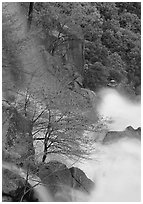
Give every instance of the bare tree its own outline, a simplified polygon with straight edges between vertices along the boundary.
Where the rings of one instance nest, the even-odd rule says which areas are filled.
[[[88,148],[85,148],[90,138],[86,138],[83,133],[89,128],[91,121],[87,119],[85,113],[89,105],[86,98],[81,94],[68,90],[59,82],[55,76],[51,74],[52,67],[49,67],[49,61],[45,64],[39,45],[32,36],[32,33],[27,33],[27,20],[21,11],[21,6],[17,3],[3,3],[3,48],[5,55],[3,88],[7,96],[3,97],[15,107],[17,111],[30,121],[31,128],[34,141],[43,141],[44,145],[43,161],[45,161],[47,154],[55,153],[70,156],[82,157],[88,153]],[[47,58],[51,56],[47,53]],[[8,82],[12,80],[12,85]],[[8,99],[13,96],[13,100]]]
[[[65,104],[64,101],[60,103],[59,93],[55,94],[55,93],[47,96],[44,92],[40,91],[38,99],[36,98],[34,93],[31,93],[28,87],[25,92],[21,92],[17,93],[17,100],[14,105],[25,117],[28,117],[31,122],[31,126],[33,138],[34,141],[43,141],[43,153],[42,162],[45,162],[46,158],[48,154],[59,154],[67,156],[72,158],[75,157],[87,158],[89,154],[90,150],[91,139],[83,134],[85,131],[90,129],[92,121],[89,120],[84,113],[82,113],[80,109],[73,107],[69,104]]]

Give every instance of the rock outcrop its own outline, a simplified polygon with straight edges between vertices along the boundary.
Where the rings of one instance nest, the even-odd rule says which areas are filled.
[[[4,169],[2,173],[3,178],[2,183],[2,201],[5,202],[35,202],[39,200],[35,197],[33,188],[32,187],[31,185],[18,175],[17,174],[10,171],[6,169]]]
[[[3,109],[3,141],[2,148],[3,146],[3,160],[5,161],[9,160],[10,162],[14,162],[17,160],[16,159],[21,161],[22,163],[22,159],[24,162],[27,157],[29,159],[35,156],[35,152],[33,144],[33,139],[32,135],[31,122],[25,117],[20,114],[14,107],[10,106],[5,106],[4,104]]]
[[[58,191],[64,191],[65,187],[70,186],[72,186],[72,177],[69,170],[68,170],[67,166],[57,161],[51,161],[51,162],[41,165],[40,167],[38,176],[47,187],[52,195],[54,196]]]
[[[90,192],[93,188],[95,186],[94,182],[91,181],[81,169],[74,167],[69,168],[70,171],[72,176],[72,187],[75,189],[82,191],[86,193],[90,193]]]
[[[87,177],[83,171],[78,168],[72,167],[68,169],[67,166],[57,161],[52,161],[40,167],[39,174],[39,176],[42,181],[48,188],[53,197],[56,197],[57,194],[61,193],[61,196],[64,192],[66,194],[65,197],[66,198],[67,196],[67,200],[64,201],[69,201],[70,199],[70,194],[72,189],[80,191],[88,194],[94,186],[94,182],[93,182],[89,179]]]
[[[141,129],[140,127],[136,129],[134,129],[134,128],[130,126],[128,127],[123,131],[109,131],[105,136],[102,142],[104,144],[105,144],[118,141],[119,139],[128,138],[135,138],[141,140]]]
[[[57,161],[50,161],[49,163],[41,164],[38,165],[39,167],[38,173],[36,173],[44,185],[44,186],[50,194],[49,194],[53,199],[53,201],[64,202],[62,201],[66,202],[73,201],[73,192],[83,193],[87,195],[89,194],[91,190],[94,186],[94,183],[89,179],[87,177],[83,171],[78,168],[73,167],[69,168],[64,164]],[[15,173],[9,170],[4,168],[3,171],[3,201],[6,202],[19,202],[23,201],[28,202],[38,202],[38,198],[36,194],[34,194],[34,187],[33,187],[24,179],[15,172]],[[43,193],[42,191],[41,194]]]

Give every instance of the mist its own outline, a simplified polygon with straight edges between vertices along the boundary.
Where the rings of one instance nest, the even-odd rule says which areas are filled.
[[[136,138],[126,138],[126,137],[107,144],[102,144],[100,141],[93,144],[95,151],[92,152],[90,156],[93,159],[89,160],[80,160],[74,163],[73,166],[77,167],[84,171],[88,178],[90,178],[95,184],[95,188],[91,191],[89,195],[83,193],[69,188],[64,192],[58,192],[53,199],[47,188],[43,185],[38,185],[36,189],[34,189],[38,197],[41,202],[63,202],[63,201],[67,202],[71,201],[72,202],[137,202],[141,201],[141,145],[140,141]],[[123,130],[129,125],[135,128],[139,127],[141,123],[140,112],[140,103],[134,102],[134,103],[123,95],[115,90],[111,89],[104,89],[99,92],[98,96],[100,99],[100,104],[96,107],[101,115],[106,118],[108,117],[114,123],[109,123],[108,126],[109,130]],[[3,165],[3,167],[17,173],[22,177],[25,178],[26,174],[21,170],[16,169],[18,168],[11,169],[9,164],[7,165]],[[72,165],[70,161],[61,161],[68,166]],[[33,179],[29,179],[31,185],[35,184]],[[39,182],[39,178],[36,178],[38,182]],[[57,157],[58,161],[60,159]]]
[[[100,165],[95,164],[94,168],[95,176],[94,180],[96,184],[96,188],[92,192],[90,201],[115,202],[136,202],[140,201],[141,193],[141,162],[140,145],[139,141],[126,139],[113,144],[108,145],[106,146],[102,146],[102,152],[99,157],[100,157]]]
[[[99,91],[98,95],[100,99],[99,102],[99,104],[97,106],[97,110],[101,116],[108,119],[112,122],[108,124],[108,128],[111,130],[120,131],[124,130],[127,126],[132,126],[133,128],[137,128],[141,126],[141,106],[140,102],[132,101],[127,97],[126,98],[124,94],[118,92],[117,90],[109,88],[107,88]]]
[[[93,144],[95,151],[92,152],[90,156],[91,160],[80,160],[74,163],[74,166],[79,168],[84,171],[88,178],[95,182],[95,187],[92,191],[89,196],[78,191],[70,189],[68,197],[70,197],[69,201],[76,202],[129,202],[137,202],[141,200],[141,145],[140,141],[136,138],[122,138],[117,141],[106,144],[102,144],[100,141]],[[124,95],[113,89],[103,89],[93,96],[98,98],[98,105],[94,105],[101,116],[106,119],[110,119],[111,122],[107,124],[109,130],[119,131],[123,131],[127,126],[132,126],[133,128],[137,128],[141,126],[141,104],[138,102],[132,101]],[[64,192],[58,194],[58,201],[64,200],[65,198]],[[71,161],[66,161],[68,166],[72,165]],[[95,99],[95,104],[97,101]]]
[[[88,178],[95,182],[95,187],[92,191],[89,196],[78,191],[70,189],[68,197],[70,197],[69,201],[76,202],[129,202],[139,202],[141,199],[141,145],[140,141],[136,138],[122,138],[117,141],[106,144],[102,144],[100,141],[94,144],[93,144],[95,151],[92,152],[90,156],[91,160],[80,160],[74,163],[74,166],[79,168],[84,171]],[[138,128],[141,124],[141,106],[139,102],[132,101],[124,95],[113,89],[103,89],[94,97],[98,97],[99,104],[96,106],[97,110],[105,119],[110,118],[111,123],[107,123],[109,130],[119,131],[123,131],[127,126],[131,126],[134,128]],[[65,199],[66,195],[65,196],[64,192],[57,194],[59,202]],[[70,167],[71,164],[71,167],[73,162],[67,161],[66,165]]]
[[[94,202],[130,202],[137,202],[141,200],[141,144],[139,140],[135,138],[123,138],[113,143],[105,144],[98,143],[94,145],[96,151],[91,154],[92,160],[86,161],[85,159],[76,165],[83,170],[89,178],[93,180],[96,186],[91,193],[87,201]],[[137,128],[141,126],[141,104],[135,100],[133,102],[123,94],[120,93],[114,89],[101,89],[97,95],[99,102],[100,103],[96,106],[97,110],[102,117],[110,121],[109,124],[107,121],[108,129],[111,131],[122,131],[128,126],[132,126],[133,128]]]

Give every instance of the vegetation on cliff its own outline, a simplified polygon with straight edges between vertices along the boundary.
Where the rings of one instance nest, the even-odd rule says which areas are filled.
[[[63,155],[71,159],[88,158],[90,152],[92,148],[93,138],[89,137],[85,133],[89,131],[102,131],[104,124],[100,123],[99,118],[92,103],[96,104],[94,91],[107,86],[113,80],[128,92],[132,91],[135,94],[140,94],[141,78],[141,30],[140,26],[141,10],[141,6],[140,2],[121,2],[117,3],[109,2],[23,2],[4,2],[2,13],[3,17],[2,46],[3,68],[2,72],[3,76],[3,139],[3,161],[11,162],[25,169],[36,172],[38,167],[37,155],[35,150],[42,144],[42,148],[40,162],[45,163],[48,156],[52,154]],[[7,172],[4,175],[7,182]],[[28,186],[23,190],[27,191]]]
[[[68,52],[75,51],[71,54],[74,59],[72,63],[76,66],[76,71],[82,76],[83,82],[83,86],[92,90],[95,90],[100,87],[106,86],[111,79],[113,79],[122,84],[134,90],[138,93],[140,87],[141,81],[140,75],[141,71],[141,61],[140,57],[141,47],[141,6],[140,2],[124,2],[120,3],[102,2],[76,2],[78,3],[66,2],[63,3],[59,2],[53,3],[50,2],[46,3],[35,3],[33,13],[33,26],[37,25],[43,34],[42,39],[45,43],[46,50],[53,55],[61,55],[63,65],[69,56]],[[76,46],[77,41],[81,48]]]

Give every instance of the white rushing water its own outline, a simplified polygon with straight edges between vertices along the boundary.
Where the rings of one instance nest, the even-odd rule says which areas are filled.
[[[140,102],[133,102],[129,99],[114,89],[108,88],[104,89],[102,89],[99,93],[100,100],[100,104],[97,107],[99,114],[106,118],[106,117],[111,119],[112,123],[108,124],[109,129],[111,130],[120,131],[124,130],[127,126],[132,126],[133,128],[137,128],[141,126],[141,106]]]
[[[89,197],[88,196],[77,191],[73,191],[72,201],[103,202],[136,202],[140,201],[141,197],[141,145],[139,140],[135,138],[130,139],[125,138],[114,143],[106,145],[102,145],[101,143],[94,143],[95,152],[90,155],[93,160],[83,160],[77,162],[73,165],[78,167],[84,171],[88,177],[94,181],[96,185]],[[122,131],[128,126],[132,126],[134,128],[138,128],[141,124],[141,106],[139,102],[134,103],[123,95],[122,95],[117,91],[113,89],[102,89],[96,96],[100,98],[99,101],[99,105],[94,104],[94,109],[95,107],[101,116],[109,118],[114,122],[108,124],[109,130]],[[93,97],[92,93],[92,100],[94,103]],[[95,98],[95,103],[97,101]]]
[[[127,139],[129,140],[122,140],[116,143],[112,144],[108,146],[101,147],[102,149],[102,155],[100,155],[100,165],[94,164],[96,165],[92,165],[94,170],[94,180],[96,184],[96,187],[91,195],[90,201],[115,202],[136,202],[140,201],[141,197],[141,157],[140,150],[141,150],[139,141],[135,140],[131,140]]]
[[[131,138],[125,139],[125,138],[114,143],[106,145],[99,143],[94,144],[95,152],[90,155],[93,160],[83,160],[79,162],[74,163],[74,166],[78,167],[84,171],[88,177],[94,181],[96,185],[89,197],[88,196],[77,191],[73,191],[72,201],[101,202],[136,202],[140,201],[141,197],[141,145],[139,140],[135,138],[129,139]],[[111,119],[114,122],[109,124],[108,125],[109,130],[113,130],[120,131],[124,130],[127,126],[131,126],[135,128],[139,127],[141,123],[141,108],[140,103],[134,103],[130,100],[113,89],[102,89],[97,95],[100,99],[99,105],[94,105],[94,109],[96,107],[101,115],[106,118],[107,117]]]
[[[91,155],[92,159],[91,161],[83,161],[80,163],[75,164],[85,172],[87,176],[95,182],[96,186],[87,201],[98,202],[136,202],[140,201],[141,197],[141,144],[139,140],[135,138],[130,140],[130,138],[126,139],[125,138],[114,143],[106,145],[99,144],[95,144],[96,151]],[[132,126],[133,128],[137,128],[141,126],[141,106],[139,102],[134,103],[123,95],[122,95],[117,91],[113,89],[102,89],[97,95],[100,99],[99,105],[96,106],[98,112],[105,118],[109,118],[113,122],[108,124],[109,130],[119,131],[123,131],[127,126]]]

